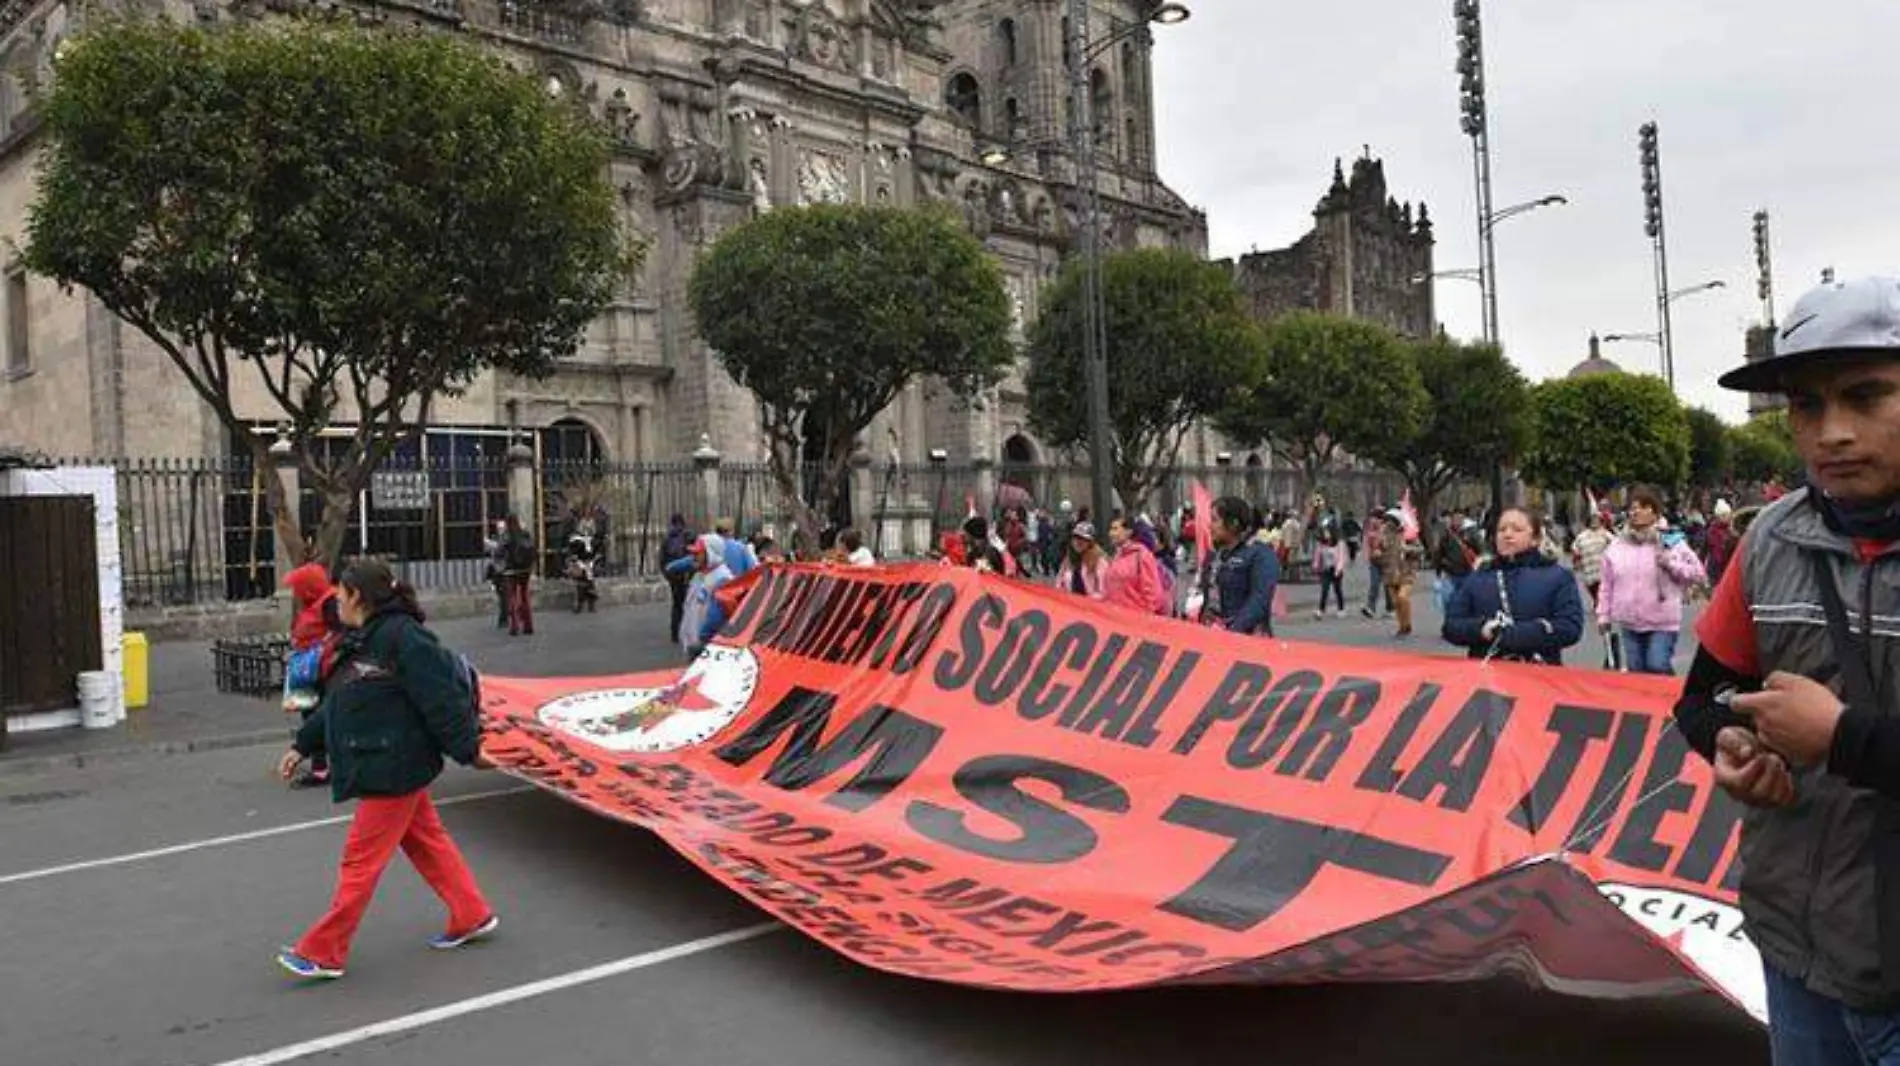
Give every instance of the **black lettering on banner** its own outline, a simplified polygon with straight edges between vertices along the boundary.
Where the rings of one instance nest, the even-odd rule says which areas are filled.
[[[1058,716],[1058,724],[1066,728],[1072,728],[1082,712],[1095,698],[1128,641],[1128,637],[1113,633],[1096,656],[1095,660],[1073,697]]]
[[[1516,699],[1485,689],[1479,689],[1471,695],[1453,720],[1398,789],[1399,795],[1422,802],[1441,786],[1445,791],[1438,805],[1445,810],[1467,811],[1479,792],[1492,761],[1498,737],[1508,724]]]
[[[1053,714],[1073,691],[1067,686],[1050,686],[1056,672],[1061,668],[1080,669],[1089,659],[1099,641],[1098,633],[1086,622],[1075,622],[1065,627],[1055,635],[1027,682],[1017,704],[1018,716],[1029,721],[1036,721]]]
[[[1451,857],[1341,828],[1293,819],[1188,795],[1178,798],[1162,817],[1165,822],[1229,838],[1235,843],[1196,883],[1158,906],[1164,911],[1232,932],[1244,932],[1271,918],[1298,897],[1326,866],[1338,866],[1381,879],[1421,888],[1433,887],[1451,863]]]
[[[1160,737],[1156,725],[1195,670],[1202,657],[1200,653],[1192,651],[1181,651],[1174,667],[1142,711],[1139,717],[1120,739],[1125,743],[1146,749],[1152,746]]]
[[[822,591],[813,595],[797,629],[784,642],[784,650],[791,654],[806,657],[821,635],[838,617],[841,603],[857,585],[842,578],[824,578]]]
[[[943,630],[956,600],[956,587],[946,584],[941,584],[932,588],[919,607],[917,619],[892,662],[891,671],[897,675],[905,675],[916,669],[925,654]]]
[[[1226,754],[1226,762],[1235,769],[1250,770],[1264,765],[1275,757],[1307,713],[1324,682],[1323,676],[1313,670],[1299,670],[1282,677],[1253,709],[1245,721],[1239,726]]]
[[[1104,965],[1113,966],[1121,966],[1141,957],[1160,954],[1186,959],[1197,959],[1205,956],[1206,950],[1198,946],[1174,943],[1156,943],[1137,946],[1104,955],[1101,960]]]
[[[736,639],[757,620],[768,605],[776,603],[786,582],[783,570],[765,570],[754,585],[744,596],[739,607],[720,632],[721,637]]]
[[[867,630],[875,634],[877,622],[888,610],[889,605],[899,590],[899,586],[891,585],[865,585],[866,591],[855,603],[845,622],[827,642],[819,657],[824,661],[838,663],[850,661],[849,654],[861,643]]]
[[[1567,848],[1590,855],[1602,838],[1628,793],[1634,769],[1646,745],[1650,723],[1646,715],[1622,713],[1603,767],[1567,839]]]
[[[821,604],[828,594],[834,579],[828,574],[813,575],[788,603],[773,628],[770,641],[759,642],[775,650],[783,651],[795,646],[805,626],[808,625],[816,607]]]
[[[1190,755],[1215,722],[1238,720],[1266,691],[1272,676],[1268,667],[1252,663],[1239,662],[1231,667],[1196,718],[1177,740],[1171,750],[1176,755]]]
[[[1006,609],[1003,599],[993,594],[985,594],[970,605],[957,629],[958,647],[954,649],[947,648],[939,655],[932,679],[939,689],[947,693],[959,690],[971,683],[982,666],[986,648],[983,630],[1001,628],[1006,617]]]
[[[800,616],[805,602],[817,584],[818,576],[813,574],[800,574],[793,577],[787,584],[784,595],[771,603],[752,641],[756,645],[778,648],[778,638]]]
[[[1399,785],[1406,773],[1397,766],[1398,760],[1435,704],[1442,690],[1439,685],[1424,682],[1396,719],[1355,784],[1358,789],[1389,793]]]
[[[931,586],[915,583],[905,585],[890,621],[876,640],[869,654],[868,665],[874,669],[881,669],[896,647],[900,635],[907,632],[914,613]],[[854,661],[863,661],[861,654],[854,656]]]
[[[808,658],[819,658],[821,651],[833,642],[840,628],[849,624],[861,600],[877,587],[863,582],[841,581],[837,591],[827,605],[824,618],[812,626],[811,630],[795,650],[795,654]]]
[[[862,760],[866,764],[824,802],[852,813],[864,810],[902,784],[924,762],[944,734],[942,728],[890,707],[876,704],[864,711],[828,742],[820,743],[837,701],[837,696],[796,686],[748,730],[714,751],[715,756],[733,766],[744,766],[790,732],[790,738],[764,775],[767,782],[788,792],[804,789]]]
[[[928,889],[919,895],[921,899],[943,910],[955,910],[986,906],[1005,898],[1010,894],[1004,890],[985,887],[973,879],[959,878]]]
[[[1707,884],[1714,878],[1716,866],[1727,852],[1741,822],[1743,807],[1718,788],[1711,787],[1691,838],[1680,854],[1673,872],[1676,877],[1695,883]]]
[[[1109,740],[1119,740],[1157,678],[1168,651],[1167,645],[1143,641],[1120,667],[1113,682],[1073,727],[1076,732],[1096,735]]]
[[[1687,812],[1693,804],[1696,792],[1693,786],[1681,780],[1681,773],[1689,748],[1683,734],[1675,728],[1664,728],[1654,747],[1649,765],[1638,791],[1639,800],[1628,816],[1612,844],[1608,857],[1615,861],[1660,874],[1673,856],[1673,848],[1656,841],[1656,835],[1663,817],[1670,812]]]
[[[1050,619],[1044,611],[1031,609],[1011,619],[996,646],[990,653],[976,681],[971,694],[978,703],[992,707],[1004,703],[1022,683],[1048,638]]]
[[[1131,807],[1129,795],[1119,784],[1090,770],[1029,756],[1002,754],[975,758],[958,769],[951,780],[956,791],[973,805],[1018,827],[1020,835],[1008,841],[973,832],[964,813],[919,799],[910,803],[905,818],[913,829],[938,843],[987,858],[1019,863],[1052,864],[1068,862],[1092,852],[1099,838],[1087,821],[1018,787],[1024,779],[1054,784],[1065,803],[1109,813],[1126,813]]]
[[[1559,704],[1552,709],[1545,729],[1559,738],[1532,788],[1508,814],[1508,821],[1531,834],[1538,833],[1566,792],[1584,753],[1591,742],[1607,739],[1614,723],[1614,712],[1598,708]]]
[[[1054,949],[1070,938],[1120,930],[1119,923],[1107,920],[1091,920],[1089,916],[1075,911],[1065,911],[1050,927],[1039,929],[1015,930],[1000,933],[1004,938],[1029,939],[1034,946],[1046,950]]]
[[[1013,927],[1038,918],[1044,918],[1059,912],[1059,907],[1026,897],[1019,896],[988,909],[959,915],[960,919],[984,931],[996,933],[1005,933]]]
[[[1354,729],[1363,723],[1377,706],[1383,689],[1375,679],[1341,676],[1325,694],[1312,718],[1284,759],[1275,769],[1276,774],[1290,776],[1304,775],[1308,781],[1324,783],[1350,745]]]

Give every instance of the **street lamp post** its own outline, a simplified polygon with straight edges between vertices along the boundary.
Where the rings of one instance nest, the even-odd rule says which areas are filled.
[[[1099,42],[1091,43],[1090,0],[1068,0],[1070,75],[1070,149],[1085,207],[1081,238],[1085,380],[1091,466],[1093,521],[1104,527],[1113,511],[1113,464],[1107,365],[1106,305],[1101,276],[1101,200],[1091,78],[1092,62],[1124,39],[1146,31],[1149,24],[1175,25],[1189,17],[1189,9],[1181,3],[1149,3],[1143,21],[1123,26]]]
[[[1657,345],[1661,357],[1661,368],[1666,379],[1671,372],[1670,337],[1665,331],[1649,332],[1612,333],[1602,336],[1602,342],[1609,343],[1637,342]],[[1716,279],[1666,293],[1661,301],[1665,312],[1678,301],[1690,296],[1726,288],[1726,282]]]
[[[1645,209],[1645,233],[1651,239],[1660,343],[1665,378],[1673,393],[1675,386],[1675,370],[1673,356],[1673,329],[1670,309],[1674,298],[1669,285],[1659,145],[1659,129],[1657,123],[1650,121],[1639,126],[1639,153]]]

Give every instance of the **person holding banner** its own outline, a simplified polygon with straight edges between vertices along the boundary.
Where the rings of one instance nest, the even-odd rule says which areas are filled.
[[[1126,518],[1117,515],[1108,522],[1108,543],[1115,548],[1115,556],[1102,571],[1102,600],[1144,614],[1167,614],[1173,605],[1161,581],[1161,565],[1155,558],[1154,550],[1138,537]],[[1148,535],[1152,540],[1154,533],[1150,530]]]
[[[1786,394],[1790,429],[1812,480],[1761,511],[1750,523],[1697,626],[1700,646],[1674,714],[1688,745],[1713,764],[1715,782],[1744,805],[1739,895],[1747,932],[1764,961],[1771,1047],[1776,1066],[1895,1066],[1900,1063],[1900,695],[1900,393],[1900,278],[1825,283],[1798,300],[1777,340],[1775,356],[1725,374],[1718,384],[1738,392]]]
[[[1497,528],[1497,552],[1457,586],[1447,607],[1441,633],[1447,642],[1469,649],[1469,658],[1561,665],[1563,650],[1576,644],[1582,637],[1585,613],[1577,584],[1572,575],[1540,548],[1545,526],[1540,515],[1518,508],[1502,511]]]
[[[1215,624],[1233,632],[1272,636],[1272,611],[1279,578],[1278,558],[1273,548],[1253,538],[1255,509],[1242,498],[1230,496],[1214,500],[1209,517],[1213,555],[1202,570],[1200,618],[1204,624]]]

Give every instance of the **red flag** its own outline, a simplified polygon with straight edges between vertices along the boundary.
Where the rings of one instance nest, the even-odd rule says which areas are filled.
[[[1195,535],[1197,559],[1204,560],[1210,557],[1213,549],[1211,527],[1213,519],[1213,505],[1211,496],[1203,483],[1197,479],[1192,483],[1192,498],[1195,511]]]
[[[1400,507],[1401,515],[1400,522],[1404,541],[1413,542],[1419,540],[1420,526],[1418,515],[1411,499],[1409,487],[1403,495]]]

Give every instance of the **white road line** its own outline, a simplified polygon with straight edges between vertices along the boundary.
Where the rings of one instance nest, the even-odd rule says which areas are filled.
[[[42,879],[75,872],[117,866],[210,848],[268,838],[348,822],[352,815],[342,815],[167,846],[128,854],[75,862],[0,876],[0,886]],[[482,791],[435,800],[435,806],[442,807],[533,791],[535,786],[521,785],[507,788]]]
[[[223,1062],[216,1066],[274,1066],[368,1041],[418,1029],[448,1020],[639,970],[762,936],[786,927],[771,921],[675,945],[404,1015],[326,1036]]]

